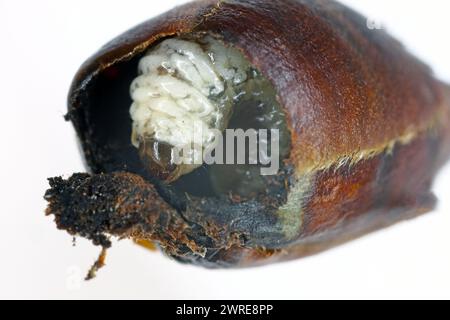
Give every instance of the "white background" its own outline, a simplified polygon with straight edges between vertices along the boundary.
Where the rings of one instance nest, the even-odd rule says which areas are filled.
[[[57,231],[51,218],[44,216],[45,203],[42,197],[47,187],[46,177],[83,171],[72,127],[62,119],[66,110],[65,99],[71,79],[81,63],[101,45],[128,28],[185,1],[169,0],[117,1],[81,0],[49,1],[0,0],[0,137],[1,141],[0,176],[1,199],[0,218],[0,298],[175,298],[188,299],[242,298],[257,299],[349,298],[450,298],[450,195],[450,166],[444,170],[434,186],[441,201],[438,210],[424,217],[392,227],[318,256],[294,262],[255,269],[235,271],[210,271],[178,264],[157,253],[150,253],[126,241],[115,244],[109,254],[106,267],[95,281],[87,283],[79,281],[98,254],[98,249],[79,239],[77,247],[72,247],[71,239],[66,233]],[[449,0],[414,1],[370,0],[344,1],[374,19],[381,19],[386,27],[419,56],[431,65],[440,77],[450,82]]]

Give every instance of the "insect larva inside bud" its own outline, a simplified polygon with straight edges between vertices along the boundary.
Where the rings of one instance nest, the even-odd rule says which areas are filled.
[[[52,178],[45,199],[50,202],[46,214],[54,216],[58,228],[91,240],[94,244],[109,248],[112,237],[157,243],[167,255],[185,263],[217,268],[252,266],[299,258],[320,252],[379,229],[430,211],[436,203],[430,190],[431,182],[450,154],[450,88],[434,78],[430,70],[384,31],[368,29],[366,18],[333,1],[276,1],[272,0],[224,1],[205,0],[189,3],[131,29],[106,45],[81,67],[70,90],[68,119],[74,124],[91,174],[75,174],[70,179]],[[237,149],[239,143],[228,145],[229,140],[252,140],[255,136],[233,137],[228,129],[257,129],[258,164],[251,164],[255,149]],[[263,175],[269,167],[260,151],[265,144],[270,160],[279,162],[279,170],[273,175]],[[205,152],[216,146],[226,158],[212,163]],[[182,162],[176,152],[179,146],[192,147],[182,151]],[[270,142],[279,136],[278,146]],[[103,264],[100,258],[92,270]],[[223,148],[216,142],[222,136]]]
[[[226,128],[253,129],[279,129],[282,144],[280,158],[286,157],[289,151],[289,136],[284,115],[277,101],[275,91],[270,83],[247,60],[241,52],[208,35],[197,37],[170,38],[149,49],[139,62],[137,76],[132,82],[130,91],[133,102],[129,112],[133,122],[132,143],[140,152],[140,157],[146,168],[153,175],[169,183],[189,174],[203,166],[209,172],[203,176],[207,181],[208,189],[212,184],[215,194],[232,190],[245,192],[258,191],[263,186],[257,165],[244,164],[212,165],[206,168],[203,164],[205,151],[213,148],[217,145],[216,132],[223,132]],[[245,158],[248,159],[252,145],[247,146]]]

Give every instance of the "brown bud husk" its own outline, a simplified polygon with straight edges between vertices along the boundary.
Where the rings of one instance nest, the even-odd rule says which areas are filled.
[[[333,1],[287,0],[208,1],[190,3],[135,27],[106,45],[83,65],[75,79],[70,93],[68,118],[76,127],[91,174],[77,174],[68,180],[52,179],[46,198],[50,203],[47,213],[55,216],[58,227],[74,235],[81,235],[104,247],[109,247],[111,236],[156,242],[166,254],[178,260],[210,267],[243,267],[293,259],[316,253],[373,231],[430,211],[435,206],[435,198],[430,191],[433,178],[449,156],[450,136],[450,88],[434,78],[429,68],[410,54],[383,30],[370,30],[364,17]],[[287,118],[291,136],[292,151],[280,174],[267,180],[267,192],[247,200],[237,197],[207,198],[178,195],[156,178],[143,171],[137,151],[130,145],[131,121],[127,122],[129,102],[128,87],[136,71],[137,60],[150,47],[168,36],[209,33],[240,50],[273,85]]]

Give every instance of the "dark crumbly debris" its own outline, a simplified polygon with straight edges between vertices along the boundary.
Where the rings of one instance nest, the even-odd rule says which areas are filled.
[[[90,240],[96,245],[108,249],[111,245],[110,237],[115,236],[121,238],[135,238],[140,232],[143,239],[158,240],[167,244],[170,240],[166,233],[168,227],[175,229],[188,226],[172,207],[163,200],[156,191],[153,186],[140,177],[129,173],[113,173],[96,175],[82,174],[76,174],[66,180],[60,177],[49,179],[51,188],[46,192],[45,198],[49,203],[46,214],[55,216],[55,221],[59,229],[64,230],[75,236],[80,236]]]
[[[211,203],[202,201],[196,204],[194,202],[185,210],[174,208],[163,199],[153,185],[137,175],[129,173],[112,173],[98,175],[76,174],[66,180],[59,177],[50,179],[50,188],[44,197],[49,203],[46,213],[54,216],[58,228],[74,236],[80,236],[90,240],[103,249],[102,253],[89,272],[88,279],[95,275],[96,271],[104,265],[104,251],[111,246],[111,237],[122,239],[138,239],[154,242],[169,256],[181,262],[197,264],[212,268],[233,266],[239,262],[241,255],[247,253],[247,232],[243,230],[254,225],[243,218],[241,222],[236,221],[235,226],[225,225],[220,221],[214,219],[212,215],[197,215],[196,212],[208,213],[206,210],[222,213],[228,211],[227,207],[219,208],[216,202]],[[261,249],[264,254],[272,254],[272,252]],[[215,215],[216,219],[223,218],[228,216]],[[255,206],[255,215],[260,211]]]
[[[58,229],[65,230],[71,235],[83,237],[92,241],[96,245],[108,249],[111,245],[110,237],[141,239],[156,242],[170,256],[177,258],[188,256],[205,256],[207,249],[204,244],[217,248],[218,244],[211,233],[206,231],[204,226],[200,226],[184,219],[182,215],[161,198],[153,186],[140,177],[129,173],[100,174],[99,175],[75,174],[66,181],[59,177],[50,179],[50,188],[44,197],[49,203],[46,215],[54,215]]]
[[[115,173],[103,175],[75,174],[66,181],[60,177],[49,179],[51,189],[46,192],[45,199],[50,203],[45,214],[54,216],[58,228],[65,231],[74,236],[80,236],[92,241],[94,245],[101,246],[102,250],[98,258],[88,272],[85,280],[92,280],[96,275],[97,271],[105,265],[106,249],[112,246],[110,237],[147,239],[158,242],[162,245],[172,249],[175,255],[177,254],[174,249],[180,247],[176,240],[186,240],[178,236],[172,234],[165,228],[176,231],[186,227],[174,210],[160,198],[152,186],[139,177],[128,173]],[[163,220],[167,224],[160,224]]]
[[[106,233],[111,230],[126,230],[136,223],[138,216],[134,215],[118,216],[116,210],[117,198],[124,186],[124,180],[119,178],[118,176],[100,175],[91,176],[87,174],[75,174],[69,180],[64,180],[60,177],[49,179],[51,188],[46,192],[45,199],[51,203],[46,212],[47,215],[54,215],[56,223],[59,229],[66,230],[71,234],[80,236],[89,239],[96,245],[108,248],[112,245]]]

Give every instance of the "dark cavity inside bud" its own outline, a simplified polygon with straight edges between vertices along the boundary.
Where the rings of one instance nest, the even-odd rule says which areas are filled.
[[[95,84],[94,96],[89,100],[97,106],[91,109],[92,113],[90,118],[95,124],[90,126],[95,132],[99,151],[95,157],[102,157],[100,171],[109,171],[125,170],[137,173],[175,193],[204,197],[213,197],[232,194],[242,197],[251,197],[257,194],[268,192],[268,186],[275,176],[284,175],[286,169],[283,161],[290,155],[290,135],[283,110],[277,100],[277,94],[271,83],[248,61],[240,51],[208,35],[190,35],[177,38],[164,39],[141,55],[106,70]],[[214,158],[214,163],[204,163],[207,156]],[[200,147],[186,151],[186,146],[198,146],[200,142]]]

